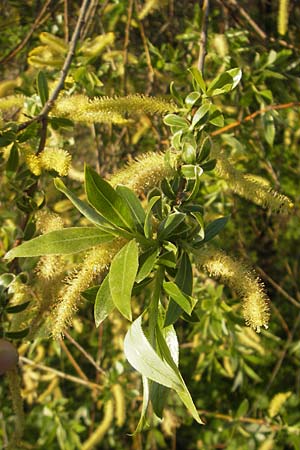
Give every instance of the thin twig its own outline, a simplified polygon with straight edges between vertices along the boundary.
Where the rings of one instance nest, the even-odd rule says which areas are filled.
[[[64,0],[64,30],[65,42],[68,43],[69,41],[69,21],[68,0]]]
[[[259,272],[263,279],[267,280],[276,290],[297,308],[300,309],[300,304],[296,299],[291,296],[278,284],[267,274],[265,273],[263,269],[258,266],[254,268]]]
[[[258,116],[270,111],[277,110],[292,108],[300,106],[300,102],[289,102],[289,103],[274,105],[270,105],[266,107],[256,111],[253,113],[243,118],[242,119],[229,124],[211,133],[211,136],[216,136],[224,133],[229,131],[230,130],[240,126],[242,123],[247,122],[252,120]]]
[[[126,23],[125,34],[123,50],[123,63],[124,71],[122,83],[123,85],[123,92],[125,96],[127,91],[126,82],[126,77],[127,75],[126,68],[128,61],[128,49],[130,37],[130,29],[132,16],[133,8],[133,0],[129,0],[127,12],[127,19]]]
[[[273,430],[275,431],[280,430],[284,427],[282,425],[278,425],[276,424],[272,425],[265,420],[263,419],[259,419],[248,417],[242,417],[236,418],[229,415],[218,413],[213,412],[205,410],[200,410],[198,411],[200,415],[205,415],[210,416],[214,418],[230,422],[235,422],[246,423],[255,424],[259,426],[269,427],[268,428]]]
[[[40,25],[41,21],[41,20],[49,6],[52,1],[53,0],[47,0],[43,6],[31,27],[29,31],[22,41],[3,58],[0,60],[0,64],[4,64],[11,60],[14,56],[22,50],[25,46],[38,26]]]
[[[35,367],[40,370],[52,373],[56,375],[61,378],[68,380],[72,382],[86,386],[93,390],[97,389],[102,392],[103,388],[103,387],[95,383],[88,381],[82,379],[71,375],[65,374],[65,373],[48,366],[39,363],[35,363],[35,362],[23,356],[20,356],[19,360],[25,364],[28,364]]]
[[[199,71],[203,72],[204,70],[204,62],[207,51],[206,52],[207,33],[207,29],[209,10],[209,0],[203,0],[202,9],[202,15],[201,30],[199,44],[199,51],[198,62],[197,66],[199,70]]]
[[[64,333],[66,338],[77,348],[90,363],[94,366],[97,371],[104,375],[106,375],[105,371],[100,367],[88,352],[74,339],[73,338],[66,330]]]
[[[81,32],[81,38],[82,40],[86,38],[88,32],[90,27],[96,11],[98,6],[99,1],[97,0],[92,0],[89,8],[86,14],[86,22]],[[101,7],[102,10],[103,6],[103,4]]]
[[[84,0],[82,4],[79,16],[76,25],[75,29],[73,33],[68,52],[61,71],[61,75],[59,80],[56,86],[48,100],[39,115],[36,116],[26,122],[21,123],[18,128],[18,132],[26,128],[31,124],[35,122],[40,121],[44,118],[47,117],[55,102],[58,97],[61,90],[63,89],[65,80],[67,76],[71,63],[75,53],[75,49],[80,35],[81,30],[84,25],[85,21],[86,12],[91,0]]]
[[[149,81],[148,86],[145,93],[148,95],[150,94],[151,90],[154,80],[154,70],[152,65],[150,53],[144,28],[142,21],[138,18],[138,13],[137,15],[137,20],[141,37],[143,44],[144,49],[146,58],[146,62],[148,67],[148,79]],[[135,3],[136,11],[138,12],[138,4],[136,0]]]
[[[88,381],[88,378],[82,370],[67,347],[63,340],[61,338],[60,343],[61,347],[65,353],[70,362],[81,379]]]

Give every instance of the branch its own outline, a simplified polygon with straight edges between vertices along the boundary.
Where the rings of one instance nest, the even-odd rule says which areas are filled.
[[[17,53],[23,49],[36,29],[38,28],[41,23],[41,20],[52,0],[47,0],[36,18],[30,29],[28,33],[20,43],[14,48],[5,56],[0,60],[0,64],[2,64],[6,63],[12,59]]]
[[[199,51],[198,62],[197,66],[199,70],[199,71],[203,72],[204,68],[204,62],[206,54],[207,31],[207,27],[209,10],[209,0],[203,0],[202,11],[201,31],[200,35],[199,46]]]
[[[286,109],[300,106],[300,102],[289,102],[289,103],[274,105],[270,105],[251,114],[239,120],[225,126],[211,133],[211,136],[216,136],[224,133],[228,131],[241,125],[242,123],[250,121],[257,117],[258,115],[262,115],[266,112],[276,110]]]
[[[57,84],[50,97],[44,106],[40,114],[33,118],[28,121],[21,123],[18,128],[18,132],[26,128],[31,124],[35,122],[40,121],[47,117],[55,102],[58,97],[61,90],[63,89],[65,80],[67,76],[73,58],[75,54],[75,49],[82,29],[85,23],[87,10],[91,1],[92,0],[84,0],[82,4],[79,16],[76,25],[75,29],[73,33],[68,52],[61,71],[61,75],[59,80]]]

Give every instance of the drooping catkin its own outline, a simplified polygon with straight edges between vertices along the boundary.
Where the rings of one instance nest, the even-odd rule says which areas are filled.
[[[211,276],[219,279],[226,284],[241,297],[242,305],[242,313],[247,325],[258,332],[263,327],[267,328],[270,314],[269,311],[269,299],[264,291],[264,287],[262,283],[254,273],[250,270],[241,262],[229,256],[225,252],[209,247],[197,252],[196,257],[196,266],[200,268],[204,268]]]
[[[119,184],[122,184],[133,190],[137,194],[147,191],[153,187],[158,185],[163,178],[172,177],[175,173],[175,169],[170,164],[165,161],[165,155],[162,153],[153,153],[155,152],[142,155],[122,169],[116,172],[109,180],[113,187]]]
[[[67,326],[72,322],[72,318],[77,309],[80,298],[80,293],[89,287],[95,277],[104,273],[115,255],[124,244],[124,240],[120,239],[117,239],[112,242],[106,243],[92,249],[85,258],[79,269],[75,270],[66,280],[66,286],[62,289],[56,305],[51,312],[48,322],[51,333],[54,338],[57,339],[61,338]]]
[[[101,442],[104,436],[108,430],[112,422],[114,414],[114,403],[112,399],[109,399],[104,406],[104,414],[103,419],[99,425],[89,438],[84,442],[82,446],[82,450],[91,450],[95,449],[97,445]]]
[[[282,194],[280,194],[268,187],[264,182],[260,182],[258,178],[254,178],[250,175],[243,174],[241,171],[235,169],[231,164],[223,153],[215,155],[217,159],[216,169],[216,173],[227,182],[229,188],[234,192],[244,198],[258,205],[276,212],[285,213],[289,213],[293,206],[293,204],[289,198]]]
[[[269,406],[268,413],[270,418],[272,418],[276,416],[280,411],[280,410],[284,404],[288,399],[291,395],[293,393],[289,391],[285,393],[279,393],[274,396],[271,401]]]
[[[289,0],[279,0],[279,7],[277,19],[277,29],[279,34],[281,35],[285,35],[287,31],[288,26],[289,12]]]
[[[23,406],[23,400],[21,394],[21,380],[17,368],[13,368],[6,373],[6,377],[8,382],[10,392],[12,401],[12,405],[15,416],[15,427],[14,432],[7,448],[7,450],[16,450],[18,446],[23,435],[25,418]]]
[[[126,416],[125,415],[125,400],[124,391],[121,385],[120,384],[116,384],[112,386],[112,392],[114,397],[115,403],[115,414],[116,422],[118,427],[122,427],[124,424]]]

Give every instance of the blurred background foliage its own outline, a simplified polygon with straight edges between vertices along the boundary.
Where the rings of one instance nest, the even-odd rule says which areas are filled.
[[[210,215],[231,215],[231,220],[218,238],[221,247],[253,264],[265,283],[272,302],[270,328],[257,334],[246,327],[235,311],[235,301],[230,291],[199,273],[195,293],[201,300],[198,307],[201,320],[193,324],[182,320],[175,326],[181,345],[181,371],[206,426],[200,426],[191,420],[175,395],[170,395],[162,424],[154,423],[144,434],[131,436],[139,417],[141,380],[125,360],[122,347],[127,325],[117,312],[96,330],[90,303],[84,299],[73,327],[61,343],[43,337],[27,342],[17,315],[5,311],[9,297],[9,307],[35,301],[32,286],[36,261],[20,261],[17,268],[1,261],[1,328],[11,330],[21,354],[22,390],[26,415],[26,430],[22,444],[24,449],[70,450],[86,448],[148,450],[163,449],[296,450],[300,448],[300,391],[299,188],[299,138],[300,47],[299,40],[300,7],[296,0],[288,2],[263,0],[251,1],[210,0],[207,21],[204,78],[209,81],[224,70],[239,66],[244,74],[237,90],[216,100],[226,119],[225,125],[240,121],[235,127],[225,130],[213,139],[235,160],[237,167],[264,179],[266,183],[289,196],[295,205],[290,216],[271,214],[224,190],[226,183],[211,175],[203,193],[203,205],[213,205]],[[65,83],[66,92],[109,96],[139,93],[170,98],[169,86],[172,80],[181,95],[193,89],[188,68],[197,65],[206,2],[168,0],[162,1],[118,0],[94,1],[90,3],[89,18],[81,34],[79,44]],[[0,99],[16,94],[28,97],[25,112],[17,104],[4,109],[0,118],[1,125],[19,120],[20,114],[31,117],[42,109],[35,82],[39,70],[47,74],[49,86],[57,79],[67,51],[67,43],[76,23],[81,2],[75,0],[53,1],[2,1],[0,7],[0,30],[1,66]],[[150,118],[145,113],[128,125],[51,123],[48,141],[72,154],[72,168],[69,173],[69,185],[81,195],[83,162],[87,162],[106,176],[140,153],[168,149],[168,130],[159,118]],[[45,207],[61,215],[66,225],[83,224],[83,219],[53,187],[52,179],[57,173],[45,170],[37,177],[29,171],[21,154],[20,159],[1,140],[0,251],[2,257],[16,240],[33,236],[34,223],[29,219],[34,211]],[[13,414],[5,380],[1,380],[0,443],[4,446],[14,426]],[[99,425],[105,428],[105,438],[93,447],[82,445]],[[40,139],[35,124],[28,131],[29,146],[36,148]],[[71,270],[77,260],[71,257],[64,260],[66,272]],[[266,111],[248,120],[242,119],[262,109]],[[280,110],[269,106],[287,104]],[[136,298],[137,312],[140,299]]]

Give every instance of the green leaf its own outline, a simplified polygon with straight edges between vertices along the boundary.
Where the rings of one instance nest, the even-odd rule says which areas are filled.
[[[21,339],[27,336],[29,332],[29,330],[31,329],[28,328],[18,331],[5,332],[5,337],[9,338],[10,339]]]
[[[9,156],[7,162],[6,167],[6,171],[8,174],[9,175],[15,172],[18,167],[19,161],[19,156],[18,145],[15,143],[14,143],[11,148]]]
[[[272,147],[274,142],[276,131],[274,122],[274,118],[272,114],[267,112],[268,113],[265,113],[263,118],[264,130],[264,135],[266,140],[268,144]]]
[[[192,128],[193,129],[204,116],[209,112],[211,105],[211,103],[203,103],[196,111],[193,117],[191,126]]]
[[[189,124],[185,118],[184,120],[184,118],[174,114],[169,114],[164,117],[163,122],[168,126],[183,129],[188,129]]]
[[[201,94],[199,92],[195,91],[190,93],[186,96],[185,101],[186,105],[190,107],[193,107],[194,105],[201,96]]]
[[[202,75],[201,71],[198,70],[198,68],[194,67],[190,68],[189,67],[189,72],[191,73],[193,78],[203,93],[207,92],[206,91],[206,87],[205,82]]]
[[[114,190],[110,184],[103,179],[93,170],[87,166],[85,168],[85,187],[89,203],[109,222],[118,227],[123,228],[126,230],[133,230],[134,225],[131,213],[126,201]]]
[[[181,289],[173,282],[163,282],[163,287],[165,291],[181,308],[185,312],[190,315],[196,302],[196,300],[181,291]]]
[[[57,178],[54,181],[55,186],[60,192],[64,193],[67,197],[72,203],[79,211],[83,215],[90,221],[98,227],[104,230],[109,230],[114,231],[104,217],[97,213],[94,208],[91,207],[86,203],[81,200],[71,191],[67,188],[61,179]]]
[[[157,260],[160,251],[159,248],[154,249],[156,250],[151,249],[146,253],[143,254],[140,259],[139,269],[138,273],[136,277],[136,282],[139,283],[145,279],[151,272]]]
[[[239,406],[237,412],[236,411],[235,417],[238,419],[245,416],[246,415],[249,408],[249,403],[248,399],[244,399]]]
[[[158,239],[161,240],[166,240],[179,226],[184,220],[186,216],[185,214],[179,212],[175,212],[170,214],[169,214],[167,218],[161,223],[158,229]]]
[[[219,127],[223,127],[224,125],[224,117],[222,113],[215,105],[211,105],[209,113],[209,123],[210,123],[215,126]]]
[[[12,249],[6,254],[5,259],[10,260],[17,257],[30,257],[55,254],[59,255],[79,252],[100,244],[106,242],[112,241],[115,237],[109,233],[105,232],[93,227],[75,227],[73,228],[67,228],[53,231],[49,233],[39,236]]]
[[[132,320],[131,305],[131,300],[132,290],[138,270],[138,246],[135,240],[131,240],[116,254],[112,261],[109,273],[109,285],[112,298],[115,305],[126,319]]]
[[[230,216],[226,216],[217,219],[210,223],[208,225],[205,229],[205,237],[203,241],[203,243],[207,242],[214,238],[226,225],[228,221]]]
[[[91,303],[95,303],[97,294],[100,287],[100,285],[95,285],[83,291],[82,291],[80,295],[89,302]]]
[[[238,68],[233,68],[217,76],[209,85],[207,91],[207,96],[216,96],[225,93],[229,92],[235,88],[239,82],[242,76],[242,71]]]
[[[109,315],[113,310],[115,306],[111,295],[109,283],[109,276],[107,275],[102,282],[97,294],[94,306],[94,316],[96,327],[98,327]]]
[[[142,316],[140,316],[131,325],[125,337],[124,344],[124,352],[127,359],[132,366],[143,375],[151,380],[155,381],[158,383],[173,389],[176,391],[182,391],[182,386],[181,381],[173,370],[166,362],[161,359],[152,347],[143,332],[141,324]]]
[[[30,303],[30,301],[29,301],[13,306],[7,307],[5,310],[6,313],[11,314],[18,313],[24,311]]]
[[[116,188],[116,192],[121,195],[126,202],[132,213],[134,219],[140,227],[142,231],[145,220],[146,215],[140,201],[137,196],[132,190],[127,187],[122,185],[118,185]]]
[[[146,414],[149,402],[149,382],[147,378],[148,377],[142,376],[143,388],[143,399],[141,411],[141,415],[137,426],[135,432],[132,434],[134,435],[149,427],[149,425],[146,418]]]
[[[193,281],[192,266],[188,255],[185,251],[181,257],[175,280],[176,285],[179,286],[184,293],[190,296],[192,293],[193,285]],[[172,324],[180,317],[183,312],[182,308],[173,300],[170,300],[166,314],[164,325],[166,327]]]
[[[146,238],[151,238],[152,236],[152,210],[154,206],[161,198],[160,196],[155,196],[150,199],[150,200],[147,207],[146,216],[144,224],[144,233]]]
[[[172,356],[169,348],[167,344],[159,327],[158,326],[156,332],[157,340],[160,351],[163,358],[173,370],[176,375],[180,381],[181,385],[181,389],[176,391],[181,400],[184,404],[193,417],[199,424],[203,424],[201,419],[194,404],[190,394],[178,368]]]
[[[41,100],[42,105],[44,106],[47,101],[49,97],[49,93],[48,86],[47,78],[44,71],[40,71],[37,76],[37,88],[39,96]]]

